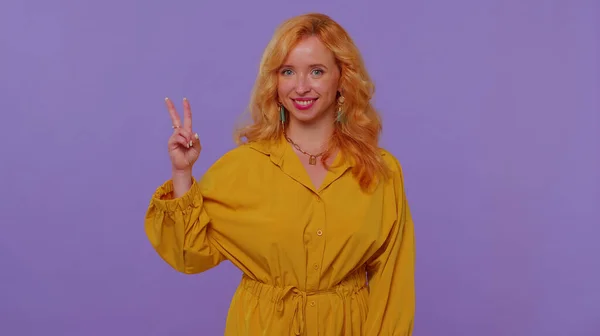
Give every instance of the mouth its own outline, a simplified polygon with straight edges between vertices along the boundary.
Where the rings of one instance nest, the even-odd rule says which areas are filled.
[[[311,108],[317,100],[319,98],[295,98],[297,99],[292,99],[294,105],[296,109],[301,110],[305,110]]]

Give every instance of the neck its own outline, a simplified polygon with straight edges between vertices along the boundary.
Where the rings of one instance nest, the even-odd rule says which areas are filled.
[[[291,119],[287,128],[286,133],[293,141],[304,150],[316,154],[326,149],[334,130],[334,126],[333,121],[305,124]]]

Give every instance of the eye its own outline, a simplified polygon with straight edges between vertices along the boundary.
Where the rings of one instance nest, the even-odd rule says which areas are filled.
[[[288,69],[283,69],[281,72],[282,75],[287,76],[292,74],[292,70]]]
[[[315,69],[311,72],[314,74],[312,75],[319,76],[323,74],[323,70],[319,69]]]

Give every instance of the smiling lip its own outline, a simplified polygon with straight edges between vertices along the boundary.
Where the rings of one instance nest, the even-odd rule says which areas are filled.
[[[296,98],[292,100],[295,108],[299,110],[306,110],[311,108],[314,104],[318,98]]]

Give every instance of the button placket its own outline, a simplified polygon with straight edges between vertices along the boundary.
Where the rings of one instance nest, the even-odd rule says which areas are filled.
[[[325,245],[324,232],[327,228],[326,223],[326,216],[325,201],[320,194],[315,193],[312,205],[313,211],[311,220],[305,228],[309,243],[306,246],[307,255],[306,256],[306,291],[318,291],[320,287],[320,280],[323,267],[323,258]],[[309,334],[317,334],[318,330],[318,322],[319,299],[315,297],[308,300],[306,307],[306,329]]]
[[[310,239],[310,244],[307,245],[307,281],[307,290],[318,290],[319,286],[322,265],[321,264],[324,250],[323,229],[325,222],[325,212],[323,198],[318,194],[314,194],[313,213],[312,219],[306,228],[308,233],[310,232],[309,236],[313,236],[313,239]]]

